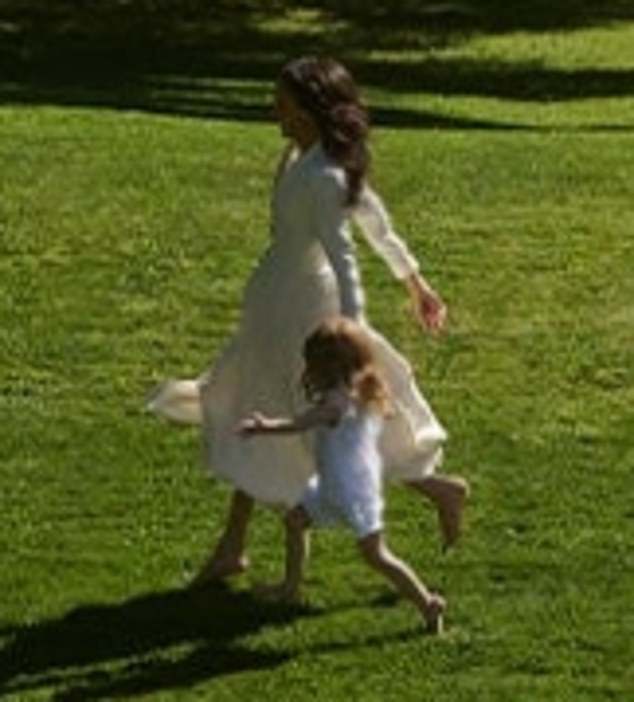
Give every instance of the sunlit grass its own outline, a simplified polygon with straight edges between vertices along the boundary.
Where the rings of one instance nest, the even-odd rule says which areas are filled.
[[[367,574],[346,534],[317,534],[308,585],[310,610],[295,612],[256,607],[246,594],[251,583],[280,572],[283,536],[276,516],[260,509],[251,532],[252,573],[225,591],[188,598],[179,590],[204,557],[222,524],[228,490],[201,473],[197,432],[168,427],[143,413],[143,396],[158,379],[202,371],[235,326],[244,282],[266,244],[270,181],[281,140],[271,124],[169,117],[128,110],[6,106],[0,112],[0,423],[2,589],[0,679],[10,700],[46,699],[66,693],[78,699],[122,698],[243,700],[363,698],[369,700],[626,700],[632,695],[631,660],[634,518],[631,502],[634,342],[633,96],[595,93],[553,99],[504,96],[516,83],[513,66],[528,65],[564,93],[567,70],[631,70],[631,24],[572,32],[483,37],[425,53],[428,60],[507,63],[503,84],[469,95],[454,91],[369,89],[371,104],[488,123],[477,129],[377,128],[373,179],[389,204],[395,223],[450,306],[450,329],[439,341],[420,336],[408,315],[404,292],[360,243],[371,318],[412,361],[427,395],[450,432],[446,468],[466,474],[475,488],[464,543],[449,557],[440,556],[434,515],[398,487],[389,490],[388,526],[392,545],[451,600],[447,637],[441,641],[420,637],[414,613],[403,603],[394,606],[383,583]],[[222,83],[224,99],[269,104],[269,83],[231,78]]]

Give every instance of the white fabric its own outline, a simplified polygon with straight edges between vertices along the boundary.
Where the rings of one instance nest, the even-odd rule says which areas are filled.
[[[315,526],[333,526],[343,522],[351,528],[359,539],[383,529],[382,462],[377,443],[384,423],[379,415],[358,409],[352,402],[336,427],[320,427],[316,432],[316,453],[317,475],[312,477],[301,503]]]
[[[361,194],[360,201],[353,214],[354,221],[361,227],[366,239],[372,247],[387,263],[395,277],[403,279],[419,271],[419,267],[417,261],[408,250],[405,244],[394,232],[390,218],[382,202],[378,196],[367,184]]]
[[[345,175],[317,145],[299,157],[290,158],[278,178],[272,201],[272,240],[245,287],[240,325],[213,367],[194,381],[167,381],[153,396],[147,406],[154,412],[179,421],[202,423],[205,461],[212,473],[226,479],[264,503],[290,506],[298,502],[314,469],[314,457],[309,436],[267,437],[266,442],[245,440],[235,434],[236,422],[255,409],[274,416],[293,414],[305,404],[300,387],[302,345],[307,335],[327,316],[342,313],[363,322],[364,296],[349,226],[351,214],[345,206]],[[380,442],[386,478],[409,480],[419,478],[433,471],[440,459],[446,434],[417,388],[410,366],[378,332],[369,327],[378,360],[393,394],[396,416],[388,421]],[[362,216],[365,234],[394,271],[414,270],[411,255],[389,227],[383,207],[375,216]],[[364,207],[372,209],[381,201],[365,191]],[[199,396],[199,413],[194,408],[196,391]]]

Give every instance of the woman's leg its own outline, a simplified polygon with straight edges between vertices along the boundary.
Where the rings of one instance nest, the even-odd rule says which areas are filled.
[[[286,528],[285,586],[287,597],[294,601],[299,600],[305,564],[309,554],[309,534],[308,529],[310,521],[304,509],[300,505],[287,513],[285,522]]]
[[[433,502],[438,511],[439,522],[443,540],[443,546],[445,550],[455,544],[461,532],[464,507],[470,493],[470,489],[466,480],[457,476],[449,476],[433,474],[419,480],[406,482],[407,486],[415,490]]]
[[[438,594],[430,592],[409,566],[390,551],[386,543],[382,532],[376,532],[365,537],[359,541],[359,548],[364,559],[372,568],[386,577],[394,586],[400,594],[408,599],[416,606],[423,618],[427,631],[437,634],[442,632],[443,621],[442,616],[446,606],[445,600]]]
[[[248,560],[244,554],[247,528],[254,506],[254,500],[246,493],[240,490],[235,490],[232,496],[225,528],[213,552],[193,580],[192,585],[200,585],[222,579],[242,573],[248,566]]]
[[[300,505],[289,511],[285,516],[286,540],[285,575],[281,582],[270,585],[261,585],[256,588],[256,593],[268,599],[273,599],[297,604],[301,599],[301,588],[305,564],[309,551],[309,535],[308,528],[310,524],[310,520],[306,512]]]

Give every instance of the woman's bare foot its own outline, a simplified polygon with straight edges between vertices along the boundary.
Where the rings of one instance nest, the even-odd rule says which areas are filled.
[[[279,602],[290,604],[299,604],[302,602],[300,592],[297,588],[290,587],[284,580],[278,583],[266,584],[262,583],[254,586],[253,591],[254,595],[260,598],[268,601]]]
[[[470,489],[466,480],[456,477],[447,477],[445,485],[437,502],[439,523],[442,535],[443,545],[443,550],[446,550],[455,544],[461,534],[464,508],[470,493]]]
[[[441,635],[444,630],[444,613],[446,609],[446,602],[444,598],[437,594],[432,594],[427,604],[424,615],[425,621],[425,629],[427,633],[434,635]]]
[[[218,582],[230,577],[239,575],[245,572],[248,568],[250,564],[249,559],[245,556],[240,556],[226,555],[220,556],[213,554],[204,564],[189,584],[193,587],[198,587]]]

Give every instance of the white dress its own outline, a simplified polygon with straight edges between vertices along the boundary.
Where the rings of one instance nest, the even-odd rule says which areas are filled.
[[[308,487],[300,501],[315,526],[333,526],[344,523],[348,525],[360,539],[383,529],[382,460],[379,448],[379,440],[383,427],[383,419],[377,413],[365,410],[350,402],[340,421],[333,427],[318,427],[315,434],[315,450],[317,474],[311,477]]]
[[[379,198],[367,185],[352,213],[345,205],[346,184],[344,171],[327,157],[319,143],[302,154],[288,159],[278,176],[272,202],[271,243],[257,265],[245,289],[240,325],[213,367],[194,380],[170,380],[161,385],[148,403],[149,409],[176,422],[201,423],[205,463],[213,475],[223,477],[261,502],[288,507],[298,502],[314,469],[314,452],[308,434],[268,437],[266,442],[245,441],[234,431],[240,419],[254,410],[275,416],[293,414],[306,404],[300,386],[303,341],[325,317],[340,313],[363,322],[364,295],[349,225],[351,217],[358,223],[370,244],[382,256],[396,277],[402,278],[418,270],[415,260],[395,233]],[[441,459],[445,432],[416,385],[410,365],[379,333],[368,326],[378,362],[391,389],[396,415],[387,422],[380,442],[386,478],[411,481],[431,473]]]

